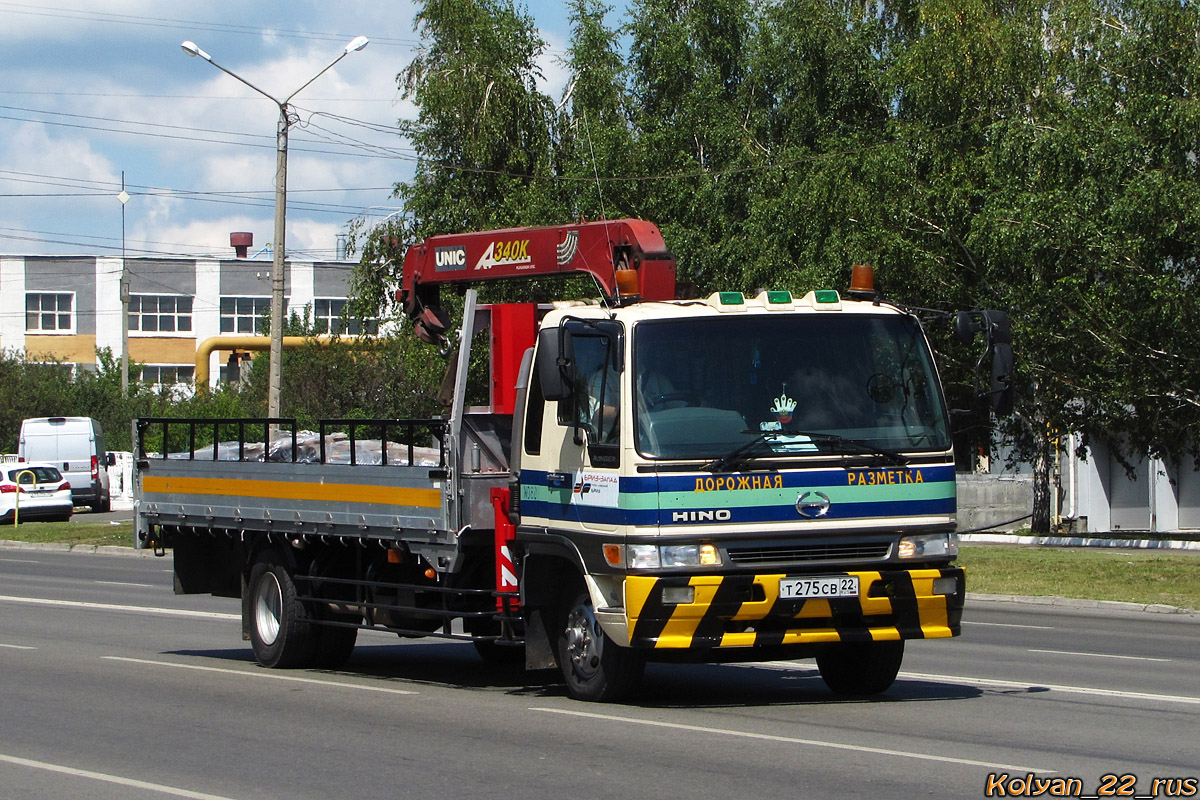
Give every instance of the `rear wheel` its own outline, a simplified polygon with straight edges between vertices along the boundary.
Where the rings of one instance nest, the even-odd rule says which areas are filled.
[[[624,697],[638,684],[644,670],[645,659],[633,650],[616,645],[602,629],[596,617],[590,596],[587,591],[581,590],[574,594],[569,594],[560,619],[557,652],[559,664],[572,697],[587,701],[612,701]]]
[[[827,646],[815,658],[821,675],[828,688],[837,694],[859,696],[877,694],[887,690],[894,682],[903,660],[904,644],[903,640],[897,641],[837,643]]]
[[[303,605],[298,599],[292,575],[279,556],[266,552],[252,568],[249,584],[251,594],[249,606],[251,641],[257,662],[266,667],[292,667],[305,666],[312,662],[316,646],[316,633]]]

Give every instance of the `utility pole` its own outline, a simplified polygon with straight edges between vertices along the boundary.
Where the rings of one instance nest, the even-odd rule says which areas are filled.
[[[118,196],[121,203],[122,219],[122,265],[120,277],[121,319],[122,338],[120,368],[121,376],[121,392],[123,397],[128,397],[129,393],[128,377],[129,369],[129,313],[130,293],[126,257],[126,241],[125,208],[130,197],[125,188],[125,174],[122,169],[121,178],[121,191]]]

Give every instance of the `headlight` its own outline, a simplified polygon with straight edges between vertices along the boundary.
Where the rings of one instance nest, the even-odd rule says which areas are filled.
[[[900,559],[912,559],[936,557],[955,557],[958,552],[958,538],[956,534],[930,534],[926,535],[908,536],[902,538],[899,543],[897,554]]]
[[[721,564],[719,552],[715,546],[710,544],[666,545],[638,544],[625,545],[625,566],[630,569],[654,569],[666,567],[716,566]],[[608,563],[618,566],[609,552],[610,546],[606,546],[605,555]]]
[[[626,545],[627,567],[633,569],[648,569],[661,567],[661,560],[658,547],[654,545]]]
[[[698,566],[699,562],[699,552],[698,545],[668,545],[660,547],[661,566],[668,567]]]

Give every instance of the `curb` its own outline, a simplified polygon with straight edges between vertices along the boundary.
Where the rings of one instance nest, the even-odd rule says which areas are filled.
[[[137,549],[129,546],[111,545],[74,545],[66,543],[36,543],[5,540],[0,540],[0,549],[39,551],[65,552],[140,557],[154,557],[153,550]]]
[[[1141,549],[1179,550],[1200,552],[1200,541],[1119,539],[1078,536],[1036,536],[1009,534],[960,533],[958,537],[960,542],[971,544],[1012,544],[1036,546],[1069,547],[1087,547]]]
[[[967,602],[978,602],[1028,605],[1063,608],[1087,611],[1164,614],[1190,618],[1200,621],[1200,611],[1162,604],[1146,604],[1130,602],[1071,598],[1059,596],[1023,596],[984,594],[967,592]]]

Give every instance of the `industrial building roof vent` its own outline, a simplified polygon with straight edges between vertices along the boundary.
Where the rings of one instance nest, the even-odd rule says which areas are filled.
[[[235,248],[236,257],[243,259],[248,257],[248,250],[253,244],[253,234],[249,232],[232,232],[230,235],[230,245]]]

